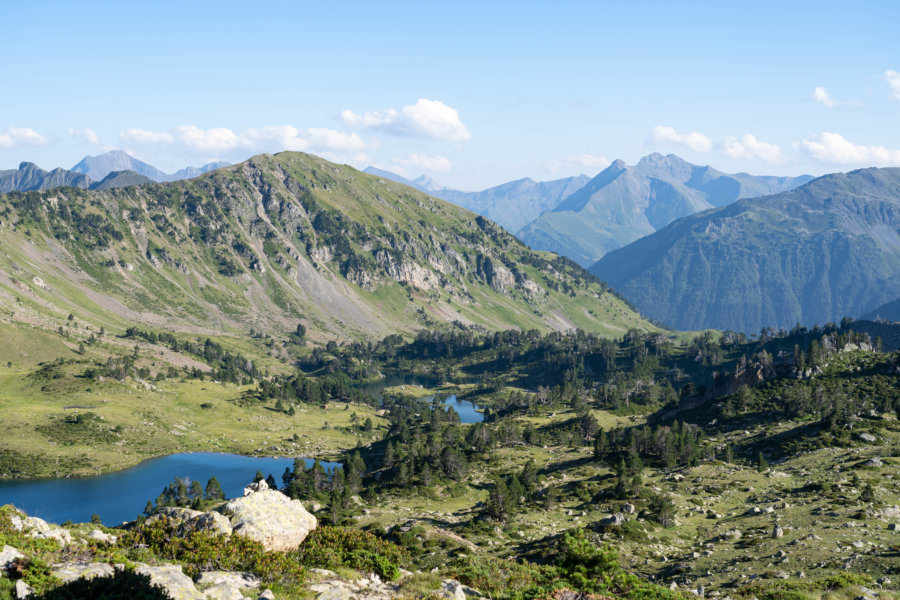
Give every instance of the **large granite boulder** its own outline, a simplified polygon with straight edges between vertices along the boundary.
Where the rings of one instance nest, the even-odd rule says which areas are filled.
[[[317,519],[305,509],[300,501],[291,499],[277,490],[262,489],[258,491],[251,491],[246,496],[228,501],[220,511],[229,519],[234,535],[240,535],[262,543],[267,550],[285,551],[295,549],[317,525]]]

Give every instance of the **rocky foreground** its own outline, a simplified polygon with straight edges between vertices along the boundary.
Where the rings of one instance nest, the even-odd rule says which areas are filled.
[[[10,507],[2,507],[9,524],[0,522],[0,540],[18,540],[19,547],[4,543],[0,552],[0,598],[5,590],[18,600],[43,597],[41,593],[29,584],[29,576],[42,561],[41,556],[69,558],[47,565],[43,591],[83,579],[110,578],[125,570],[148,577],[151,584],[160,587],[171,600],[241,600],[247,598],[273,600],[277,596],[259,575],[247,571],[211,570],[196,572],[182,564],[150,560],[146,562],[124,559],[117,551],[128,531],[118,536],[99,527],[59,527]],[[246,487],[244,497],[232,499],[206,512],[176,507],[160,507],[143,522],[142,526],[160,526],[182,538],[203,534],[217,538],[239,537],[259,543],[267,554],[276,555],[298,550],[306,538],[317,526],[317,519],[305,509],[300,501],[291,499],[261,482]],[[299,596],[328,600],[385,600],[408,595],[403,593],[403,579],[420,575],[401,570],[395,581],[385,581],[377,573],[337,573],[329,569],[311,568],[307,573]],[[436,588],[427,592],[431,597],[460,600],[482,595],[456,581],[435,579]],[[297,597],[296,589],[282,597]]]

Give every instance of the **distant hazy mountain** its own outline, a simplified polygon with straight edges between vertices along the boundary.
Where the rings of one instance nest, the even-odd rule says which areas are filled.
[[[642,158],[637,165],[629,166],[619,159],[562,202],[519,231],[518,237],[534,249],[553,251],[568,257],[585,266],[591,265],[608,252],[650,234],[678,218],[711,208],[727,205],[738,199],[775,193],[794,188],[811,180],[811,176],[787,177],[753,176],[745,173],[725,174],[708,166],[702,167],[691,164],[674,155],[665,156],[655,153]]]
[[[900,298],[881,304],[875,308],[869,310],[862,314],[861,318],[869,320],[883,320],[893,322],[900,322]]]
[[[85,157],[70,170],[85,174],[95,181],[101,181],[113,171],[132,171],[158,182],[167,181],[169,176],[155,167],[139,160],[120,150],[114,150],[101,155]]]
[[[168,176],[169,178],[165,181],[174,181],[194,178],[204,173],[227,166],[230,166],[230,163],[222,161],[217,161],[199,167],[187,167],[178,171],[173,174]]]
[[[430,193],[491,219],[510,231],[516,232],[550,210],[554,209],[566,198],[584,186],[590,179],[586,174],[545,182],[536,182],[528,178],[507,183],[478,192],[465,192],[449,189],[442,189]]]
[[[213,162],[198,168],[188,167],[180,170],[173,174],[168,174],[149,164],[139,160],[120,150],[114,150],[101,155],[86,157],[73,167],[72,171],[89,175],[93,181],[101,181],[113,171],[132,171],[144,176],[156,182],[166,182],[192,178],[209,171],[229,165],[225,162]]]
[[[0,193],[7,193],[11,191],[32,191],[64,186],[69,186],[85,188],[89,186],[91,182],[90,178],[82,174],[58,168],[48,172],[29,162],[22,162],[17,169],[9,170],[0,170]]]
[[[107,175],[102,181],[96,182],[90,185],[90,189],[95,190],[104,190],[112,188],[116,188],[134,185],[138,185],[155,182],[150,178],[133,171],[115,171]]]
[[[763,326],[790,327],[799,322],[806,325],[821,324],[870,311],[892,319],[900,293],[900,168],[863,170],[821,177],[795,190],[771,196],[740,200],[730,205],[683,218],[642,239],[606,255],[589,270],[618,290],[644,313],[679,329],[719,328],[756,332]]]
[[[567,197],[583,186],[590,178],[584,175],[545,182],[536,182],[528,178],[502,184],[482,191],[468,192],[443,187],[424,175],[412,180],[407,179],[397,174],[370,166],[364,172],[410,186],[437,197],[446,200],[489,218],[514,233],[547,211],[555,207]]]

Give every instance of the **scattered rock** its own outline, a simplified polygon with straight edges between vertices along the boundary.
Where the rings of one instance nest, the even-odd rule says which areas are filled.
[[[115,544],[117,540],[117,536],[111,534],[107,534],[98,529],[93,529],[87,536],[88,539],[99,541],[110,544]]]
[[[216,584],[208,589],[204,590],[204,594],[208,600],[244,600],[244,597],[240,590],[224,580],[223,582]]]
[[[445,579],[441,588],[437,593],[437,596],[449,600],[466,600],[469,598],[477,598],[484,597],[479,592],[462,584],[455,580],[449,579]]]
[[[34,594],[34,590],[22,580],[18,580],[15,584],[15,595],[18,600],[23,600],[28,597]]]
[[[888,530],[892,531],[896,531],[900,530],[900,526],[896,523],[892,523],[887,526]]]
[[[258,600],[275,600],[275,596],[273,592],[269,589],[267,588],[259,595]]]
[[[0,551],[0,570],[5,569],[17,558],[22,558],[24,555],[12,546],[4,545],[2,551]]]
[[[859,434],[858,437],[860,440],[868,443],[872,443],[877,441],[877,437],[869,433],[865,432]]]
[[[247,496],[253,493],[269,490],[269,486],[265,480],[260,480],[260,481],[252,483],[245,487],[243,491],[243,495]]]
[[[783,537],[784,533],[783,528],[779,525],[775,525],[775,526],[772,531],[772,537],[775,538],[779,538]]]
[[[305,509],[300,501],[291,499],[276,490],[264,489],[230,501],[221,509],[225,516],[229,518],[235,535],[241,535],[260,542],[268,550],[286,551],[296,548],[317,525],[316,518]]]
[[[625,516],[621,513],[616,513],[612,515],[604,518],[599,521],[599,525],[606,527],[615,526],[619,527],[623,525],[625,521]]]
[[[868,467],[881,467],[883,466],[883,462],[878,458],[870,458],[865,462],[865,466]]]
[[[623,506],[622,511],[624,514],[628,514],[630,515],[635,514],[636,510],[635,506],[633,504],[629,503],[625,503]]]
[[[252,589],[260,587],[260,579],[251,573],[219,571],[203,572],[196,583],[202,587],[213,586],[223,583],[227,583],[233,587],[240,589]]]
[[[90,579],[99,576],[110,576],[114,574],[114,569],[111,565],[104,563],[71,563],[69,564],[57,565],[51,573],[65,583],[81,578]]]
[[[151,566],[144,564],[136,564],[135,572],[149,576],[152,583],[164,588],[173,600],[195,600],[201,597],[192,580],[182,572],[182,568],[177,565]]]

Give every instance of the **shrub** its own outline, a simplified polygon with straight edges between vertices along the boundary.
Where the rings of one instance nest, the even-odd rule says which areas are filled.
[[[373,572],[386,579],[393,580],[399,576],[399,567],[404,558],[404,553],[401,548],[368,532],[340,527],[319,527],[310,533],[302,545],[294,553],[301,565],[333,570],[341,567],[345,567],[362,571]]]
[[[304,570],[289,553],[266,551],[260,542],[236,535],[228,537],[204,532],[195,532],[183,537],[177,536],[177,525],[164,519],[149,524],[145,523],[126,533],[120,541],[120,545],[130,547],[145,545],[156,555],[184,563],[185,572],[192,576],[204,571],[217,570],[235,571],[241,570],[253,572],[266,582],[297,583],[304,581]]]

